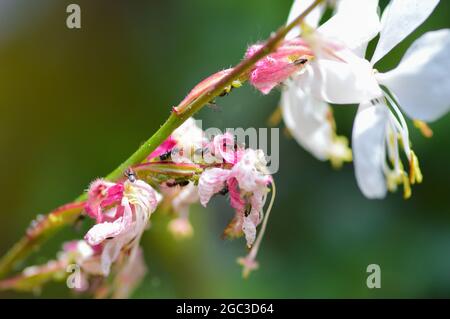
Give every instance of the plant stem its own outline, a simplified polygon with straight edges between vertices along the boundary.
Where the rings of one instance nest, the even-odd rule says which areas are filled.
[[[255,63],[275,50],[280,42],[282,41],[288,32],[301,23],[304,19],[316,6],[320,4],[324,0],[317,0],[307,8],[307,9],[288,25],[280,28],[276,33],[272,34],[266,43],[254,54],[250,57],[241,61],[232,71],[202,94],[187,106],[184,112],[177,114],[173,112],[162,126],[126,160],[104,178],[111,181],[116,181],[122,177],[126,169],[132,166],[140,163],[166,139],[169,137],[172,132],[186,121],[190,117],[197,112],[223,92],[225,88],[231,85],[233,81],[238,80],[244,81],[248,77],[248,73],[255,64]],[[49,223],[48,227],[43,228],[40,232],[36,233],[32,238],[25,236],[17,243],[4,255],[0,261],[0,278],[6,275],[19,262],[24,259],[45,239],[65,225],[69,224],[75,220],[77,215],[82,212],[82,208],[75,212],[71,209],[69,214],[65,215],[61,214],[59,222],[56,224]],[[86,199],[87,194],[83,193],[74,201],[80,203]],[[46,219],[49,220],[52,215],[50,213]]]
[[[23,237],[4,255],[0,261],[0,278],[2,278],[8,274],[17,264],[28,256],[37,246],[66,225],[75,221],[81,212],[84,206],[84,202],[74,202],[62,206],[53,211],[41,219],[36,221],[27,231],[27,234]]]

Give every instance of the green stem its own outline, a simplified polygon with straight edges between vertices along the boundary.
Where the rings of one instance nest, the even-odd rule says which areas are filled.
[[[288,32],[301,23],[304,19],[316,6],[320,4],[324,0],[317,0],[300,15],[288,25],[282,27],[268,39],[268,41],[251,57],[243,60],[227,75],[202,94],[186,107],[184,112],[180,114],[172,113],[163,125],[141,146],[132,155],[104,178],[114,182],[122,177],[127,168],[140,163],[166,139],[169,137],[172,132],[186,121],[190,117],[218,96],[229,86],[236,80],[245,80],[249,72],[255,63],[275,50],[280,42],[282,41]],[[74,221],[73,211],[69,211],[71,212],[66,219],[62,218],[55,226],[51,222],[48,227],[43,228],[42,231],[31,238],[24,236],[0,261],[0,278],[6,275],[19,262],[24,259],[45,239],[62,227]],[[83,192],[74,202],[81,202],[87,199],[87,194]],[[75,215],[81,213],[80,209]]]
[[[0,261],[0,278],[2,278],[8,274],[19,262],[25,259],[28,255],[34,251],[37,246],[55,233],[64,226],[75,221],[83,209],[85,203],[81,201],[67,204],[60,207],[51,212],[41,219],[36,221],[27,231],[26,235],[19,240],[2,258]]]

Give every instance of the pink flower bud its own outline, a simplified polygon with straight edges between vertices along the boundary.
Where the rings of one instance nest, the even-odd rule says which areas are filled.
[[[303,66],[313,55],[312,51],[302,39],[295,39],[283,42],[275,52],[258,61],[250,74],[249,82],[264,94],[268,94],[275,86],[284,81],[295,72],[301,69]],[[247,51],[246,58],[253,56],[263,45],[257,44],[250,47]]]

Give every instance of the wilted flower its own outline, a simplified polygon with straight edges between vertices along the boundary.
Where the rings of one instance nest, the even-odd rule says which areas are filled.
[[[263,227],[260,231],[258,238],[256,238],[258,225],[262,222],[264,217],[263,210],[267,195],[269,191],[268,185],[274,182],[268,172],[263,152],[259,150],[247,149],[243,150],[237,149],[236,151],[241,153],[240,158],[231,168],[223,167],[225,168],[215,167],[207,169],[201,174],[198,185],[198,190],[201,204],[205,207],[213,195],[229,193],[230,203],[235,211],[235,215],[224,231],[224,235],[228,237],[237,237],[244,233],[248,248],[252,248],[247,256],[238,260],[240,264],[244,266],[243,274],[246,278],[250,271],[257,268],[256,255],[265,230],[265,226],[270,211],[270,207],[265,215]]]
[[[143,181],[138,180],[133,183],[127,180],[123,184],[123,195],[118,204],[109,208],[105,211],[101,211],[101,215],[108,216],[108,221],[98,223],[89,230],[85,237],[86,241],[93,246],[102,244],[102,248],[101,263],[103,273],[106,277],[109,273],[111,264],[117,259],[122,249],[137,249],[140,238],[148,223],[150,216],[156,208],[158,203],[158,196],[154,189]]]
[[[217,167],[206,169],[200,176],[198,188],[201,204],[205,207],[214,194],[229,192],[231,205],[235,209],[236,213],[232,221],[225,231],[225,235],[233,237],[237,236],[243,232],[249,247],[253,245],[256,235],[256,228],[262,220],[262,210],[269,190],[268,186],[271,181],[270,175],[268,175],[264,155],[261,150],[256,151],[251,149],[246,149],[243,153],[241,159],[230,169]]]

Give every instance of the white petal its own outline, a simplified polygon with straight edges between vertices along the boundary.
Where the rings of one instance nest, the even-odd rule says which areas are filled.
[[[291,8],[288,18],[287,24],[288,24],[298,17],[301,14],[315,1],[313,0],[295,0]],[[318,25],[323,13],[324,9],[324,5],[322,4],[315,8],[307,15],[305,19],[305,23],[311,27],[316,28]],[[300,27],[296,27],[287,34],[286,39],[291,39],[296,37],[300,35]]]
[[[116,261],[120,253],[123,246],[128,243],[124,240],[126,236],[120,236],[108,242],[107,242],[103,249],[101,256],[101,268],[104,276],[108,276],[110,272],[111,265]]]
[[[350,51],[339,51],[339,56],[343,61],[325,58],[319,58],[312,64],[313,68],[313,72],[308,72],[310,77],[308,80],[305,76],[305,81],[309,81],[313,91],[317,98],[320,98],[330,103],[341,104],[357,104],[383,95],[374,76],[373,69],[368,61],[358,57]]]
[[[120,299],[129,298],[134,289],[138,286],[144,277],[147,271],[147,269],[143,255],[142,249],[139,247],[133,250],[129,258],[124,266],[120,270],[116,276],[114,280],[115,286],[114,284],[115,289],[112,297],[115,299]]]
[[[105,239],[118,236],[122,232],[124,231],[124,224],[121,216],[120,218],[113,222],[106,222],[97,224],[92,227],[88,232],[85,237],[86,241],[91,245],[97,245],[104,241]]]
[[[261,150],[246,149],[242,155],[240,160],[232,169],[232,176],[236,178],[239,184],[239,188],[244,191],[251,192],[258,191],[262,189],[265,189],[270,179],[270,176],[264,173],[267,163],[265,159],[264,154]]]
[[[204,139],[204,133],[202,129],[202,124],[201,120],[196,120],[193,118],[189,118],[179,127],[172,133],[172,137],[177,141],[177,148],[185,150],[185,154],[190,154],[192,148],[196,149],[202,147]]]
[[[124,209],[123,216],[119,217],[119,218],[112,222],[105,222],[94,225],[87,233],[85,236],[85,240],[92,246],[99,244],[108,238],[113,238],[123,233],[131,227],[132,223],[132,210],[128,202],[128,199],[124,196],[121,204]]]
[[[142,180],[138,180],[133,183],[128,181],[126,182],[130,187],[132,191],[132,196],[137,199],[137,205],[141,206],[147,209],[149,215],[155,211],[158,205],[160,200],[159,200],[158,196],[160,196],[152,187]]]
[[[324,37],[342,44],[359,55],[360,57],[364,57],[365,50],[368,43],[373,38],[379,33],[381,26],[379,17],[377,12],[378,6],[378,0],[368,0],[364,1],[358,0],[342,0],[338,2],[336,14],[316,30]]]
[[[387,107],[381,104],[373,105],[369,103],[360,104],[354,123],[352,137],[352,143],[354,164],[356,179],[359,187],[364,195],[370,199],[377,198],[383,198],[386,194],[387,190],[383,170],[383,166],[385,159],[385,138],[387,115]]]
[[[295,82],[287,83],[288,87],[282,94],[281,101],[281,105],[284,122],[291,133],[298,143],[317,158],[321,160],[328,160],[328,152],[332,144],[332,128],[327,116],[330,112],[328,104],[320,100],[316,99],[310,94],[306,94]]]
[[[378,61],[410,34],[420,25],[424,22],[433,11],[439,2],[439,0],[392,0],[389,6],[387,6],[382,15],[382,28],[380,34],[380,38],[378,42],[377,47],[372,58],[372,64],[374,64]]]
[[[377,75],[378,80],[391,90],[396,96],[399,104],[408,116],[414,119],[419,119],[425,121],[432,121],[437,119],[449,111],[450,103],[450,28],[437,31],[429,32],[418,38],[408,50],[397,68],[384,74]]]
[[[207,204],[212,196],[217,193],[225,186],[225,182],[228,178],[231,172],[231,171],[218,168],[212,168],[206,170],[201,174],[198,185],[198,191],[200,199],[201,204],[206,207]]]
[[[244,220],[242,225],[242,229],[244,233],[248,247],[251,247],[253,244],[255,240],[256,236],[256,226],[252,219],[249,217],[244,217]]]

